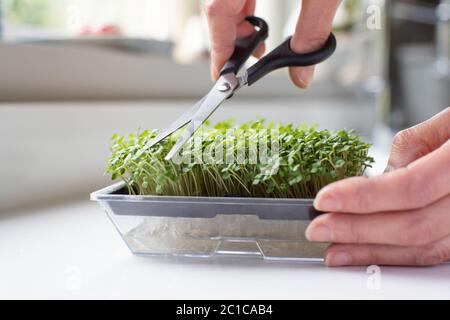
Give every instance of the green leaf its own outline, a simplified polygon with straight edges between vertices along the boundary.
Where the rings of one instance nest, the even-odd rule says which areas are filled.
[[[336,163],[336,165],[334,165],[338,168],[341,168],[345,166],[346,163],[345,160],[339,159],[341,160],[337,160]]]
[[[164,159],[184,130],[180,130],[153,147],[149,147],[149,142],[158,134],[157,130],[146,130],[124,136],[116,134],[112,135],[111,155],[107,163],[107,172],[113,180],[124,178],[131,187],[129,191],[150,194],[212,196],[225,196],[231,194],[239,194],[255,197],[299,197],[304,198],[313,196],[325,185],[351,176],[360,175],[373,163],[373,159],[367,155],[370,146],[352,132],[343,130],[336,132],[303,125],[298,127],[288,124],[265,123],[264,118],[237,125],[231,120],[217,123],[213,126],[206,124],[196,134],[196,138],[189,141],[186,147],[192,146],[197,148],[184,153],[185,158],[196,162],[176,164]],[[233,162],[202,163],[200,159],[205,150],[216,146],[226,146],[224,154]],[[258,141],[260,147],[264,146],[267,150],[265,155],[248,148],[253,141]],[[278,153],[271,153],[272,141],[275,137],[278,144]],[[272,135],[270,129],[276,129],[279,135]],[[250,163],[249,155],[259,161]],[[246,155],[240,160],[240,155]],[[236,148],[241,148],[241,153]]]

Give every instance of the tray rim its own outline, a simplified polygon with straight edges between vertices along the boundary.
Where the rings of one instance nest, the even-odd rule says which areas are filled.
[[[257,204],[278,205],[276,204],[291,205],[302,205],[313,206],[314,199],[275,198],[239,197],[211,197],[189,196],[171,196],[145,195],[135,195],[113,194],[115,192],[125,187],[126,185],[124,181],[120,181],[111,185],[90,193],[90,201],[116,201],[139,202],[159,202],[163,203],[167,202],[188,203],[199,203],[222,204]]]

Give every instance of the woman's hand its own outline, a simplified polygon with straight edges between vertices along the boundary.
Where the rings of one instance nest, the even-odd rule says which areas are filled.
[[[211,71],[213,79],[217,79],[223,66],[233,53],[236,39],[250,35],[254,31],[254,27],[245,21],[245,17],[254,14],[256,0],[209,0],[206,5],[205,11],[208,19],[211,41]],[[291,41],[292,50],[298,53],[307,53],[321,48],[327,40],[331,31],[333,19],[341,0],[303,0],[302,9],[297,25],[296,29]],[[306,88],[312,80],[314,72],[314,66],[303,68],[290,68],[290,74],[291,78],[295,85],[301,88]],[[265,49],[263,44],[256,50],[255,55],[258,58],[262,56]]]
[[[450,260],[450,107],[433,118],[419,125],[401,132],[395,138],[387,169],[383,175],[376,177],[355,177],[326,186],[318,195],[314,204],[317,209],[328,213],[317,218],[310,225],[306,233],[308,240],[334,243],[326,251],[326,262],[328,266],[367,265],[374,264],[389,265],[427,266],[434,265]]]

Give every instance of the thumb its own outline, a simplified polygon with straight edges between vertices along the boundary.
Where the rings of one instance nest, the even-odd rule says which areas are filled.
[[[437,149],[450,139],[450,106],[443,111],[432,118],[422,123],[408,129],[398,132],[394,138],[390,156],[386,170],[388,172],[404,167]]]
[[[327,41],[331,32],[334,17],[341,1],[339,0],[302,0],[302,9],[298,21],[295,32],[291,40],[291,47],[294,52],[299,53],[308,53],[320,49]],[[312,80],[314,75],[315,66],[307,67],[294,67],[290,68],[290,76],[294,84],[298,87],[303,89],[308,87]]]

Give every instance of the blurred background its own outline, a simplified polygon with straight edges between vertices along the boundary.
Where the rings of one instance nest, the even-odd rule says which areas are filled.
[[[209,44],[202,0],[0,0],[0,174],[2,181],[0,188],[0,212],[17,207],[37,205],[81,196],[87,199],[89,193],[111,182],[103,175],[111,136],[115,133],[124,134],[142,128],[163,128],[208,91],[212,84],[209,75]],[[339,48],[332,58],[318,68],[314,84],[306,91],[295,89],[283,70],[244,90],[220,108],[213,120],[232,118],[242,121],[261,116],[274,121],[317,124],[322,128],[339,129],[354,129],[374,144],[373,153],[379,161],[375,170],[381,170],[389,150],[393,132],[425,120],[450,105],[450,0],[391,0],[346,0],[339,9],[334,26]],[[293,32],[301,4],[301,0],[257,0],[257,15],[267,19],[271,28],[267,49],[271,49]]]

